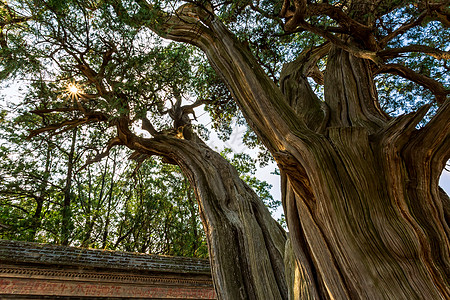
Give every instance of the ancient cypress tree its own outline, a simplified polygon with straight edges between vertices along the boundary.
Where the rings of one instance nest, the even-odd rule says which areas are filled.
[[[449,14],[448,1],[317,1],[287,0],[277,5],[262,1],[218,2],[195,1],[180,5],[172,12],[162,9],[158,3],[136,1],[139,9],[132,12],[114,1],[117,14],[150,28],[165,38],[194,45],[203,51],[232,94],[248,123],[276,160],[282,173],[283,200],[292,244],[303,281],[308,285],[303,294],[310,299],[442,299],[449,297],[449,229],[448,224],[449,198],[438,186],[439,177],[450,155],[450,106],[447,71]],[[231,8],[232,19],[244,21],[258,14],[271,19],[282,19],[284,34],[306,31],[320,37],[325,43],[303,51],[283,68],[277,81],[270,77],[270,68],[262,66],[257,44],[252,53],[251,40],[239,39],[235,32],[246,24],[225,23],[219,13]],[[380,74],[390,74],[414,83],[420,88],[399,90],[393,102],[400,102],[411,96],[419,100],[429,98],[428,102],[411,112],[390,115],[382,108],[375,78]],[[324,86],[322,100],[313,91],[307,77],[311,77]],[[427,123],[419,126],[433,105],[434,109],[428,116]],[[317,63],[326,56],[325,66],[321,69]],[[422,65],[418,60],[429,62]]]

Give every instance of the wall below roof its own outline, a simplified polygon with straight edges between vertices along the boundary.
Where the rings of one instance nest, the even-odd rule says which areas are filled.
[[[217,299],[212,284],[209,264],[207,260],[189,258],[162,256],[78,248],[23,242],[0,240],[0,299],[139,299]]]

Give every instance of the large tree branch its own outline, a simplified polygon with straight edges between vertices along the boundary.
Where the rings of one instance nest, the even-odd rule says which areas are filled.
[[[311,32],[321,36],[335,45],[340,48],[348,52],[357,57],[373,61],[378,65],[382,60],[378,57],[376,52],[362,49],[355,46],[347,43],[342,40],[335,35],[324,29],[310,24],[306,22],[302,22],[299,26],[304,29]]]
[[[286,21],[284,28],[289,32],[295,31],[299,27],[308,30],[312,25],[307,26],[306,24],[305,18],[316,16],[328,16],[339,24],[339,31],[347,34],[356,38],[367,46],[367,49],[376,50],[377,48],[372,28],[353,19],[349,16],[339,7],[326,3],[307,3],[307,1],[292,0],[285,0],[280,14]],[[291,1],[293,2],[294,6],[291,5]]]
[[[145,8],[149,11],[154,8],[142,3],[141,24],[146,26],[162,37],[195,45],[204,51],[212,65],[227,85],[252,127],[262,139],[266,141],[268,148],[277,152],[290,132],[296,132],[305,139],[312,133],[289,106],[280,90],[264,71],[249,50],[232,35],[221,21],[211,12],[193,4],[186,4],[181,6],[174,15],[170,16],[160,11],[148,16],[144,14]],[[152,20],[155,14],[163,16],[159,24],[155,24]],[[120,11],[120,5],[116,7],[116,11]]]
[[[303,21],[305,17],[307,6],[307,0],[285,0],[280,14],[282,18],[286,18],[286,22],[284,27],[286,31],[294,31],[298,26],[299,22]],[[290,9],[291,7],[291,1],[293,2],[293,6],[294,10]]]
[[[198,41],[202,39],[208,39],[208,29],[200,20],[201,18],[205,19],[212,13],[193,4],[185,4],[176,10],[175,14],[169,14],[143,0],[136,0],[141,9],[134,15],[129,14],[126,8],[122,4],[120,0],[113,0],[108,3],[111,4],[119,18],[130,26],[137,28],[143,25],[149,28],[157,34],[163,37],[176,41],[192,44],[198,46]]]
[[[60,108],[42,109],[33,110],[29,112],[35,114],[42,116],[49,113],[56,112],[69,112],[78,111],[78,108],[72,107],[64,107]]]
[[[395,75],[397,75],[412,81],[428,89],[435,95],[435,99],[438,104],[442,104],[446,101],[448,93],[450,95],[450,90],[446,89],[441,83],[431,78],[421,74],[415,72],[411,69],[405,66],[398,64],[386,64],[380,66],[374,70],[374,75],[384,73],[389,73]]]
[[[423,8],[428,10],[432,19],[441,22],[443,26],[448,27],[450,27],[450,0],[437,0],[433,1],[423,1],[419,2],[419,8]]]
[[[362,41],[370,49],[375,50],[376,46],[375,39],[373,35],[373,28],[357,21],[348,16],[342,9],[336,6],[326,3],[320,3],[316,4],[308,4],[308,16],[326,15],[337,22],[347,33],[356,38]]]
[[[433,158],[437,162],[440,172],[444,169],[446,163],[450,158],[450,98],[448,98],[441,106],[431,120],[420,130],[415,138],[416,144],[425,149],[424,153],[436,153],[433,155],[438,156]]]
[[[145,130],[153,136],[160,134],[160,132],[156,130],[152,123],[151,122],[147,117],[143,117],[141,120],[142,122],[142,126],[140,127],[144,130]]]
[[[99,153],[94,157],[93,158],[89,158],[83,166],[78,169],[75,173],[77,173],[84,169],[89,165],[100,161],[105,157],[109,155],[111,149],[115,146],[119,145],[123,145],[122,141],[117,137],[113,137],[115,138],[110,139],[104,151]]]
[[[387,49],[377,52],[377,55],[384,59],[389,59],[394,58],[399,56],[399,54],[413,52],[424,53],[437,59],[444,60],[450,60],[450,51],[444,51],[431,47],[423,45],[410,45],[404,47]]]
[[[331,47],[331,43],[326,43],[320,46],[303,51],[294,61],[284,65],[280,77],[280,86],[282,91],[290,105],[296,112],[303,119],[310,129],[320,132],[325,128],[321,124],[327,124],[327,118],[326,109],[323,108],[324,103],[318,99],[312,90],[306,77],[311,77],[319,84],[324,84],[324,79],[323,74],[318,69],[317,62],[328,53]]]
[[[31,139],[33,137],[45,132],[53,132],[53,135],[57,135],[81,125],[89,123],[98,122],[105,122],[109,120],[104,114],[99,112],[94,112],[83,118],[79,119],[68,120],[63,122],[52,124],[48,126],[34,130],[31,130],[27,138],[27,139]],[[58,131],[58,129],[62,129]]]
[[[386,125],[380,132],[375,135],[375,137],[383,142],[385,146],[395,144],[398,149],[402,148],[408,141],[411,137],[411,135],[415,132],[417,124],[419,124],[423,119],[426,114],[429,110],[432,104],[428,104],[423,106],[416,111],[408,114],[404,114],[392,119]]]

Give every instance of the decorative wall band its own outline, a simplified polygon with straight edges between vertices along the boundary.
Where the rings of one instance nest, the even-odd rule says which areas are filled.
[[[181,257],[171,257],[167,256],[104,250],[92,249],[84,249],[75,247],[71,247],[16,241],[0,240],[0,261],[45,264],[52,264],[113,269],[121,270],[146,271],[154,271],[180,273],[185,273],[210,274],[210,268],[209,263],[206,259],[201,259]]]
[[[156,286],[129,284],[129,285],[109,283],[64,281],[17,278],[0,278],[0,295],[24,295],[57,296],[86,297],[92,298],[95,297],[125,297],[129,299],[135,298],[144,299],[216,299],[215,293],[213,289],[208,287],[198,287],[194,288],[186,287]]]
[[[122,274],[94,273],[85,271],[81,272],[54,270],[42,269],[26,268],[8,267],[0,266],[0,277],[11,277],[24,278],[37,277],[53,279],[68,280],[83,280],[107,282],[134,283],[142,283],[151,284],[200,286],[212,286],[212,281],[207,279],[199,279],[168,277],[162,275],[160,276],[135,275],[127,274]]]

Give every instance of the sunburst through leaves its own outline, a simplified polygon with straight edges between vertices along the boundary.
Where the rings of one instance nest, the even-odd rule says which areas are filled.
[[[73,83],[69,83],[66,89],[66,91],[68,94],[70,98],[75,99],[79,98],[82,92],[81,86],[77,84],[72,82]]]

